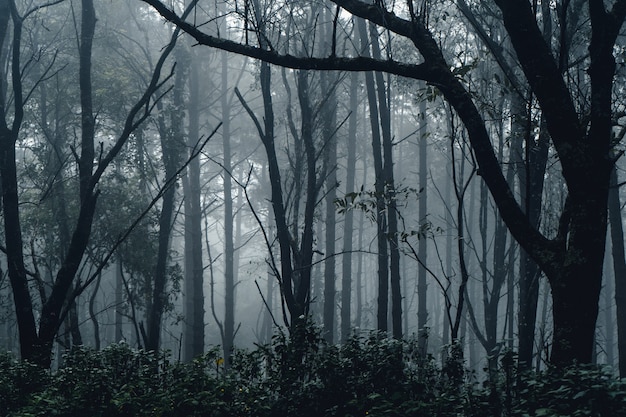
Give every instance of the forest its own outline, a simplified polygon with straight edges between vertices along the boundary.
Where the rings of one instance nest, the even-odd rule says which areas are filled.
[[[626,257],[624,239],[626,100],[626,0],[373,0],[0,0],[0,416],[626,416]]]

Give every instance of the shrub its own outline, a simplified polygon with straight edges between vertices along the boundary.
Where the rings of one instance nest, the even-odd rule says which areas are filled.
[[[25,362],[18,361],[9,353],[0,354],[0,416],[8,415],[12,411],[16,410],[27,405],[31,399],[32,396],[41,391],[50,385],[50,377],[48,372],[35,365]]]
[[[519,416],[530,415],[552,417],[599,417],[626,416],[626,380],[617,379],[605,368],[592,365],[578,365],[560,369],[551,368],[538,374],[530,373],[524,375],[518,387],[518,398],[511,410],[511,415]]]
[[[515,374],[514,356],[509,352],[503,355],[501,372],[487,384],[481,385],[463,367],[462,351],[456,346],[450,346],[448,358],[443,367],[438,367],[432,357],[421,357],[415,340],[400,341],[386,338],[379,334],[355,335],[342,345],[329,345],[323,340],[318,329],[310,325],[304,325],[291,336],[276,334],[271,344],[250,351],[238,350],[233,353],[230,369],[226,370],[218,348],[214,348],[198,359],[186,364],[172,362],[167,354],[134,350],[123,344],[111,346],[99,352],[88,348],[79,348],[66,355],[63,367],[53,374],[17,360],[8,355],[0,355],[0,416],[22,417],[45,416],[169,417],[196,416],[208,417],[333,416],[424,416],[432,417],[491,416],[611,416],[626,415],[626,382],[615,378],[605,369],[588,366],[575,366],[559,371],[552,369],[541,373]]]

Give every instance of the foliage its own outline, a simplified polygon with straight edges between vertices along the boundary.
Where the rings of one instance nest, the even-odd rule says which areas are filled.
[[[47,372],[39,367],[27,362],[19,362],[9,353],[0,354],[0,416],[6,416],[10,411],[19,409],[28,405],[30,396],[45,389],[52,384]]]
[[[492,383],[482,385],[462,368],[462,350],[452,345],[441,369],[433,358],[420,356],[416,340],[401,341],[387,338],[379,333],[353,335],[344,345],[328,345],[313,326],[302,324],[288,336],[281,333],[275,336],[272,343],[250,351],[238,350],[233,353],[231,369],[226,370],[218,347],[190,363],[183,364],[170,361],[167,354],[132,350],[126,344],[113,345],[99,352],[86,348],[78,348],[67,355],[63,367],[53,374],[5,355],[0,357],[0,415],[5,416],[217,416],[449,416],[606,416],[626,415],[626,381],[620,381],[599,367],[573,366],[559,372],[552,369],[541,373],[516,374],[513,354],[505,353],[500,372]]]
[[[620,380],[613,377],[608,370],[592,365],[579,365],[561,369],[551,368],[544,372],[537,374],[526,374],[520,380],[515,405],[511,407],[511,415],[528,415],[558,417],[599,416],[621,416],[626,415],[626,380]]]
[[[417,199],[422,191],[409,186],[397,186],[393,189],[386,183],[383,195],[375,191],[365,190],[362,186],[359,191],[350,192],[339,198],[334,201],[336,208],[339,214],[344,214],[348,211],[353,210],[359,210],[364,212],[373,224],[376,220],[376,202],[379,197],[383,198],[388,202],[394,200],[397,206],[407,205],[409,201]]]

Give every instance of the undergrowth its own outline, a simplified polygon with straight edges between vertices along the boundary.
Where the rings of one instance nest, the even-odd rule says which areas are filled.
[[[541,373],[517,374],[512,353],[504,354],[498,374],[489,383],[479,383],[464,367],[459,349],[450,348],[450,356],[443,366],[438,366],[432,357],[420,357],[416,340],[400,341],[381,337],[376,332],[365,336],[354,336],[342,345],[327,345],[314,327],[306,326],[299,329],[290,337],[278,334],[271,344],[251,350],[238,350],[233,353],[230,369],[226,370],[218,347],[190,363],[174,363],[167,354],[133,350],[124,344],[112,345],[100,352],[87,348],[77,348],[66,355],[63,367],[54,372],[44,371],[33,365],[17,361],[8,355],[0,355],[0,415],[13,417],[40,416],[101,416],[164,417],[193,416],[212,417],[317,416],[426,416],[430,417],[491,416],[626,416],[626,381],[615,378],[602,368],[587,366],[575,366],[559,371],[551,369]]]

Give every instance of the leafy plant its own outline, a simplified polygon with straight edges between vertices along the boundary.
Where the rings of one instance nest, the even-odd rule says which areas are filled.
[[[342,345],[329,345],[324,340],[319,329],[304,321],[290,336],[279,332],[270,344],[250,350],[236,350],[227,369],[218,346],[188,364],[172,362],[167,354],[134,350],[124,344],[112,345],[101,351],[80,347],[66,355],[63,368],[51,373],[5,354],[0,356],[0,416],[22,417],[33,416],[181,417],[186,416],[220,417],[233,416],[252,417],[289,416],[426,416],[430,417],[527,416],[611,416],[626,415],[626,382],[613,377],[607,369],[589,366],[573,366],[561,371],[550,369],[541,373],[517,374],[513,352],[503,354],[499,376],[485,385],[479,384],[474,375],[464,369],[462,351],[458,345],[449,346],[448,358],[442,367],[438,367],[433,357],[420,355],[417,340],[393,340],[379,333],[355,334]]]

